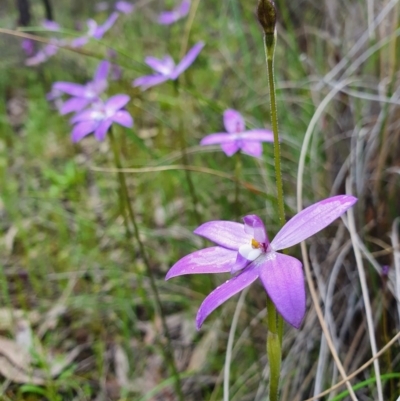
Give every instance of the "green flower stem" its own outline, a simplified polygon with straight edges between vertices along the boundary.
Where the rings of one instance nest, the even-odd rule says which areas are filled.
[[[239,218],[241,214],[240,193],[240,181],[242,169],[242,157],[240,150],[236,153],[235,158],[235,199],[234,204],[236,215]]]
[[[178,397],[179,401],[184,401],[184,397],[182,391],[179,373],[175,362],[170,334],[167,325],[156,283],[143,243],[140,237],[139,229],[137,223],[135,214],[130,201],[129,194],[124,173],[119,171],[118,174],[121,190],[123,194],[129,217],[134,230],[134,236],[139,246],[140,253],[143,259],[146,268],[146,272],[150,282],[151,291],[153,292],[155,314],[159,317],[162,323],[163,331],[166,340],[166,344],[161,344],[161,348],[163,352],[165,361],[169,367],[174,380],[175,390]],[[118,170],[122,169],[122,165],[118,147],[111,128],[108,133],[115,159],[115,164]]]
[[[200,216],[198,212],[198,200],[192,178],[191,172],[189,169],[185,168],[185,175],[190,195],[192,199],[193,216],[194,216],[197,225],[201,225],[201,220]],[[186,141],[184,129],[183,118],[183,110],[181,104],[179,104],[179,118],[180,116],[179,124],[178,133],[181,150],[182,158],[182,162],[185,167],[188,166],[189,164],[188,158],[186,150]],[[179,101],[180,94],[179,87],[179,79],[174,81],[175,96],[177,101]]]
[[[272,128],[274,136],[274,152],[275,172],[277,191],[277,199],[280,224],[282,227],[285,223],[284,199],[281,166],[281,159],[279,138],[277,109],[276,100],[274,76],[274,53],[276,41],[276,33],[263,36],[264,40],[269,88],[270,99],[271,119]],[[268,321],[267,352],[270,366],[270,392],[269,397],[270,401],[278,401],[279,397],[279,390],[280,372],[282,352],[281,351],[283,335],[283,320],[280,314],[276,314],[276,309],[269,297],[267,301]]]

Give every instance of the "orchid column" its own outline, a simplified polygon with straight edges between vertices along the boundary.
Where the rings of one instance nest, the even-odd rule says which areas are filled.
[[[283,225],[285,221],[284,201],[282,179],[281,168],[280,163],[281,159],[278,129],[277,110],[275,94],[274,73],[273,69],[274,53],[276,41],[276,9],[272,0],[259,0],[257,12],[258,19],[264,31],[264,42],[266,57],[268,79],[270,99],[271,118],[272,128],[274,136],[274,151],[275,173],[277,189],[277,200],[280,224]],[[277,401],[278,397],[280,374],[281,360],[282,352],[281,352],[283,332],[283,320],[280,314],[277,315],[275,306],[269,296],[267,300],[268,322],[267,351],[270,365],[270,401]]]

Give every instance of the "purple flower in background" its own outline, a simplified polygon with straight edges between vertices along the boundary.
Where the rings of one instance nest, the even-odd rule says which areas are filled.
[[[71,123],[75,125],[71,134],[71,138],[73,142],[78,142],[84,137],[93,132],[95,137],[99,141],[104,140],[107,132],[113,123],[117,123],[123,126],[130,128],[133,124],[133,120],[130,114],[126,110],[122,110],[131,98],[127,95],[119,94],[110,98],[105,102],[100,100],[94,104],[92,108],[84,111],[76,115],[71,119]]]
[[[53,84],[51,92],[56,91],[73,96],[63,104],[60,110],[61,114],[67,114],[73,112],[79,112],[93,102],[99,99],[100,94],[107,88],[107,80],[110,64],[108,61],[102,61],[99,65],[95,73],[93,81],[91,81],[84,85],[68,82],[57,82]]]
[[[176,80],[180,74],[182,74],[194,61],[204,46],[204,42],[199,42],[194,46],[192,47],[179,63],[176,66],[171,56],[167,55],[162,59],[158,59],[154,57],[146,57],[145,63],[158,73],[157,74],[144,76],[138,78],[133,81],[133,87],[140,87],[143,91],[151,87],[162,83],[168,80]]]
[[[167,11],[163,12],[159,15],[158,20],[157,20],[159,24],[168,25],[169,25],[183,18],[189,13],[191,1],[189,0],[183,0],[180,4],[171,11]]]
[[[135,7],[134,5],[127,1],[117,1],[114,6],[114,9],[119,12],[125,14],[129,14],[133,12]],[[109,8],[109,4],[105,1],[104,1],[97,3],[95,6],[95,11],[98,12],[103,12],[108,10]]]
[[[21,47],[25,53],[28,57],[33,55],[35,50],[34,40],[30,39],[24,38],[21,43]]]
[[[244,224],[226,221],[212,221],[204,224],[197,228],[194,233],[214,242],[218,245],[200,250],[192,253],[179,260],[168,272],[166,279],[185,274],[214,273],[230,272],[232,274],[239,273],[218,287],[205,298],[198,311],[196,319],[196,323],[198,330],[208,315],[224,302],[239,292],[259,278],[269,296],[284,319],[294,327],[299,328],[305,313],[306,303],[302,263],[296,258],[277,252],[297,244],[318,232],[344,213],[358,200],[354,197],[345,195],[339,195],[318,202],[301,211],[285,224],[270,243],[263,223],[257,215],[249,215],[244,217]]]
[[[114,25],[119,16],[118,12],[113,12],[102,25],[99,26],[95,20],[91,19],[87,21],[88,31],[84,36],[74,39],[71,43],[71,47],[77,48],[84,46],[88,42],[91,37],[98,40],[102,38],[107,31]]]
[[[59,48],[63,46],[67,43],[63,40],[57,40],[59,39],[52,38],[44,47],[33,56],[29,58],[24,62],[28,66],[32,66],[40,64],[46,61],[51,57],[57,53]]]
[[[224,125],[227,133],[216,133],[208,135],[201,140],[200,145],[207,145],[220,144],[222,149],[227,156],[231,156],[239,150],[240,150],[249,155],[256,157],[260,157],[262,154],[262,142],[273,142],[274,140],[272,131],[263,129],[245,130],[245,123],[241,114],[235,110],[231,109],[228,109],[224,112],[223,117]]]
[[[50,20],[45,19],[42,23],[42,26],[46,29],[50,31],[60,31],[60,26],[57,22]]]
[[[117,1],[115,4],[115,10],[124,14],[129,14],[133,12],[134,10],[134,5],[126,1]]]

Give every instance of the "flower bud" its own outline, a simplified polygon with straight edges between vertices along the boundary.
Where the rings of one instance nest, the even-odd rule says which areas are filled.
[[[271,0],[259,0],[257,10],[257,16],[258,20],[262,27],[266,36],[273,36],[275,32],[276,18],[276,10],[274,2]]]

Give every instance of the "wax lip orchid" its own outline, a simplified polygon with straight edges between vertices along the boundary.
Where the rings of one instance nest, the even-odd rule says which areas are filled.
[[[79,112],[88,106],[99,98],[100,94],[104,92],[107,87],[107,78],[111,64],[107,61],[102,61],[96,69],[93,80],[83,85],[70,82],[55,82],[52,87],[52,92],[59,93],[64,93],[69,95],[72,97],[64,102],[60,110],[61,114],[67,114],[73,112]]]
[[[172,10],[170,11],[165,11],[160,14],[157,21],[159,24],[168,25],[172,24],[188,15],[190,8],[191,1],[189,0],[183,0],[179,5]]]
[[[166,279],[186,274],[215,273],[229,272],[236,275],[218,287],[205,298],[198,311],[196,319],[197,330],[199,329],[208,315],[224,302],[239,292],[259,278],[270,298],[283,318],[294,327],[299,328],[305,314],[306,302],[302,263],[296,258],[277,252],[297,244],[318,232],[344,213],[358,200],[354,196],[338,195],[318,202],[301,211],[285,224],[270,243],[263,223],[257,215],[249,215],[244,217],[244,224],[227,221],[211,221],[200,226],[193,232],[219,245],[200,250],[192,253],[179,260],[167,273]]]
[[[178,64],[176,65],[171,56],[167,55],[162,59],[158,59],[154,57],[146,57],[145,63],[154,70],[157,74],[139,77],[133,81],[133,87],[140,87],[143,91],[151,87],[162,83],[168,80],[176,80],[194,61],[204,46],[204,42],[199,42],[193,46]]]
[[[88,29],[86,34],[71,41],[71,47],[78,48],[83,46],[88,43],[91,38],[97,39],[97,40],[101,39],[104,35],[115,23],[119,16],[119,12],[112,12],[110,15],[102,25],[98,25],[98,24],[95,20],[91,19],[87,20],[87,25]]]
[[[262,142],[273,142],[274,140],[272,131],[264,129],[245,130],[245,123],[243,117],[238,111],[231,109],[226,109],[223,115],[223,121],[227,133],[216,133],[208,135],[201,140],[200,145],[208,145],[219,144],[226,155],[231,156],[240,150],[249,155],[260,158],[262,154]]]
[[[133,126],[133,119],[129,113],[123,109],[130,99],[130,97],[124,94],[120,94],[111,97],[106,101],[99,100],[89,109],[77,114],[71,119],[71,123],[75,125],[71,134],[71,138],[73,142],[78,142],[84,137],[93,132],[95,137],[99,141],[104,140],[107,133],[113,123],[117,123],[125,127],[129,128]]]

